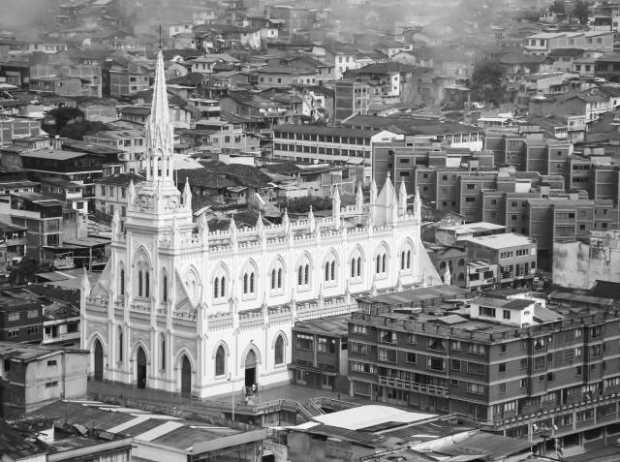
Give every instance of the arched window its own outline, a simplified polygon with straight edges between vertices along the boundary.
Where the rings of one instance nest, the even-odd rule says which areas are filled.
[[[335,279],[335,261],[332,261],[331,264],[331,280],[334,281]]]
[[[123,345],[123,333],[122,326],[118,326],[118,362],[121,363],[123,362],[123,352],[124,354]]]
[[[357,261],[356,258],[353,258],[351,261],[351,267],[350,272],[351,270],[351,276],[352,278],[356,276],[357,272],[356,271],[356,265]]]
[[[278,269],[277,278],[277,285],[278,289],[281,289],[282,287],[282,268],[280,268]]]
[[[121,269],[120,274],[119,284],[120,286],[120,295],[124,295],[125,293],[125,274],[124,269]]]
[[[282,335],[279,335],[276,341],[275,346],[275,350],[274,354],[275,358],[275,365],[279,365],[284,363],[284,339]]]
[[[163,302],[167,302],[168,300],[168,281],[167,276],[165,273],[162,278],[162,298]]]
[[[407,269],[410,269],[411,267],[411,250],[408,250],[407,252],[406,261],[406,265]]]
[[[298,271],[298,284],[299,286],[303,285],[304,279],[304,268],[303,266],[299,266]]]
[[[307,286],[309,283],[309,264],[306,264],[305,267],[305,273],[304,282]]]
[[[358,257],[357,260],[357,274],[356,274],[358,277],[361,276],[361,257]]]
[[[385,273],[386,273],[386,254],[383,254],[382,257],[382,272]]]
[[[165,370],[166,368],[166,343],[165,334],[161,333],[160,336],[160,362],[161,370]]]
[[[226,280],[225,276],[222,276],[221,280],[220,291],[220,295],[221,297],[225,297],[226,291]]]
[[[330,266],[329,262],[326,262],[325,265],[325,280],[326,282],[330,281]]]
[[[271,288],[272,290],[276,288],[276,282],[277,284],[276,275],[276,269],[273,269],[271,275]]]
[[[139,270],[138,273],[138,296],[141,297],[143,296],[143,274],[142,270]]]
[[[255,276],[253,272],[250,275],[250,293],[254,293],[254,288]]]
[[[145,298],[148,298],[150,295],[150,274],[147,270],[145,273]]]
[[[217,276],[214,280],[213,287],[213,296],[214,298],[218,298],[219,296],[219,282],[220,280]]]
[[[376,272],[378,275],[381,271],[381,257],[382,256],[378,255],[376,257]]]
[[[246,294],[248,293],[249,285],[248,287],[249,280],[249,276],[246,272],[243,277],[243,293]]]
[[[224,348],[221,344],[216,351],[215,366],[215,376],[223,376],[226,371],[226,353]]]

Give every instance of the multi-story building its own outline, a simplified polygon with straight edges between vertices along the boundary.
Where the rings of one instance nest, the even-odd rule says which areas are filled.
[[[111,258],[95,285],[82,280],[81,319],[81,346],[91,352],[90,372],[97,381],[103,379],[206,397],[257,384],[261,386],[288,381],[292,328],[296,321],[345,314],[356,308],[350,295],[374,290],[390,290],[397,286],[436,285],[440,279],[423,247],[420,237],[422,203],[416,194],[411,213],[404,186],[397,192],[389,180],[378,195],[376,185],[371,185],[370,203],[366,204],[360,187],[357,192],[355,207],[342,209],[338,188],[334,189],[331,218],[317,219],[310,210],[307,219],[294,222],[285,214],[281,225],[266,226],[259,217],[256,227],[239,229],[232,218],[228,230],[210,232],[204,212],[194,224],[191,188],[187,181],[182,194],[176,186],[173,159],[173,130],[169,116],[163,57],[159,53],[151,114],[146,129],[146,179],[139,186],[130,183],[127,193],[127,214],[123,228],[117,213],[112,220]]]
[[[95,197],[95,209],[111,218],[117,211],[123,221],[127,211],[127,196],[130,184],[133,180],[134,186],[144,181],[143,177],[133,174],[123,174],[112,175],[103,177],[96,180]]]
[[[7,341],[21,343],[40,343],[42,339],[42,329],[41,329],[43,317],[41,303],[31,299],[14,298],[7,296],[3,296],[0,311],[0,341]]]
[[[367,83],[354,80],[340,80],[335,83],[335,122],[339,123],[352,116],[357,115],[367,115],[369,110],[372,96],[371,88]]]
[[[26,252],[28,256],[38,261],[43,261],[44,247],[48,246],[52,247],[57,246],[62,242],[63,224],[63,202],[37,193],[21,193],[17,194],[11,194],[9,215],[13,224],[27,229],[26,236]]]
[[[485,427],[504,432],[506,436],[540,438],[539,430],[545,429],[558,439],[560,446],[583,445],[585,441],[617,432],[620,368],[616,357],[620,351],[618,332],[620,314],[616,308],[598,307],[543,306],[539,301],[525,299],[501,299],[482,297],[471,302],[469,306],[457,311],[436,306],[417,314],[411,311],[406,314],[370,303],[363,303],[361,312],[353,313],[349,327],[349,358],[351,394],[375,400],[441,412],[455,412],[467,416]]]
[[[143,65],[134,63],[129,63],[125,66],[114,63],[108,70],[109,78],[109,96],[114,97],[126,97],[144,90],[148,90],[151,84],[151,73],[147,67]]]
[[[467,260],[471,262],[482,262],[490,267],[497,267],[498,271],[492,284],[499,286],[510,286],[529,285],[533,279],[537,268],[537,252],[536,243],[527,237],[513,233],[504,233],[475,237],[466,237],[462,243],[467,251]],[[483,271],[476,271],[467,273],[468,281],[476,283],[482,278],[488,283],[488,275]]]
[[[13,140],[34,137],[41,135],[41,122],[37,120],[25,118],[10,118],[0,118],[0,146],[10,144]]]
[[[30,345],[17,344],[12,342],[0,342],[0,390],[2,394],[2,417],[9,419],[14,419],[60,399],[83,398],[86,394],[87,377],[83,374],[88,364],[88,352],[79,350],[66,350]]]
[[[547,55],[552,51],[557,49],[576,48],[588,51],[612,52],[614,43],[614,32],[610,30],[605,31],[588,31],[566,32],[545,32],[534,34],[523,39],[523,48],[526,53],[538,55]]]
[[[331,127],[300,125],[281,125],[274,128],[273,143],[273,154],[274,158],[284,159],[310,163],[322,162],[339,163],[353,162],[371,166],[372,139],[378,132],[359,130],[342,127]]]
[[[348,371],[347,339],[348,335],[348,315],[296,322],[292,331],[292,355],[289,368],[292,372],[292,383],[302,385],[336,391],[348,392],[348,382],[346,378]]]

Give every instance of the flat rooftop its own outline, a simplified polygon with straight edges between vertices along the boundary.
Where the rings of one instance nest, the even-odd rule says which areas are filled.
[[[20,360],[24,362],[28,362],[54,354],[67,349],[63,348],[52,347],[37,345],[30,345],[20,344],[13,342],[0,342],[0,356],[4,359],[13,359]],[[73,352],[78,353],[88,354],[86,350],[68,349]]]
[[[496,234],[484,236],[465,238],[464,241],[471,242],[478,245],[496,250],[529,245],[536,245],[529,237],[514,233],[502,233],[500,234]]]
[[[391,306],[413,306],[421,304],[430,300],[441,300],[469,298],[467,290],[455,286],[445,285],[431,287],[411,289],[406,291],[383,294],[375,296],[367,296],[357,299],[365,303],[380,304],[382,303]]]
[[[377,405],[364,405],[332,413],[320,415],[313,418],[316,422],[331,426],[352,430],[361,430],[373,427],[390,422],[396,422],[406,424],[422,421],[437,417],[437,414],[404,411],[393,407]]]
[[[350,314],[343,316],[337,316],[296,322],[294,326],[293,330],[297,331],[301,331],[309,333],[325,335],[329,336],[344,337],[348,335],[348,322],[350,318]]]
[[[495,231],[505,230],[505,226],[492,223],[484,222],[477,222],[475,223],[471,223],[459,225],[443,226],[438,227],[438,230],[445,231],[453,231],[459,234],[482,232]]]

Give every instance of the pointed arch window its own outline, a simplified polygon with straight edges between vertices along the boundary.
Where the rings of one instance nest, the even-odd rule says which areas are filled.
[[[150,273],[147,271],[145,271],[144,277],[145,275],[145,280],[144,289],[145,287],[144,294],[145,298],[148,298],[150,295]]]
[[[376,274],[379,275],[385,275],[387,272],[387,255],[385,249],[381,249],[379,253],[376,255],[375,260],[375,266]]]
[[[299,286],[303,285],[304,279],[304,268],[303,266],[299,266],[298,271],[298,284]]]
[[[411,251],[412,250],[408,249],[401,252],[401,270],[406,270],[411,269]]]
[[[216,351],[215,364],[215,376],[221,376],[225,375],[226,371],[226,353],[224,348],[221,344]]]
[[[124,347],[123,335],[123,331],[122,326],[118,326],[118,330],[117,328],[118,334],[118,362],[121,363],[123,362],[124,351],[123,347]]]
[[[142,270],[139,270],[138,273],[138,296],[141,297],[143,296],[143,274]]]
[[[162,300],[164,303],[168,302],[168,279],[166,274],[164,274],[162,278]]]
[[[356,273],[357,259],[355,258],[354,257],[351,261],[351,278],[356,277],[357,271]]]
[[[120,272],[119,281],[120,295],[124,295],[125,293],[125,274],[124,269],[121,269]]]
[[[165,334],[161,333],[160,336],[160,367],[163,372],[166,368],[166,341]]]
[[[282,268],[279,268],[277,274],[277,288],[280,289],[282,288]]]
[[[277,339],[275,344],[274,359],[275,365],[280,365],[284,363],[284,349],[285,345],[284,343],[284,339],[282,335],[279,335]]]
[[[213,296],[216,300],[219,296],[219,291],[220,279],[221,278],[217,277],[214,279],[213,288]]]
[[[356,276],[359,277],[361,276],[361,257],[358,256],[357,261],[357,271]]]
[[[276,269],[273,269],[271,275],[271,289],[275,289],[276,287]]]
[[[250,294],[254,294],[255,288],[255,273],[253,272],[246,272],[243,276],[243,293],[246,295]]]
[[[226,291],[226,277],[224,276],[221,277],[220,290],[220,297],[225,297]]]
[[[332,256],[329,260],[325,262],[325,266],[324,268],[325,272],[324,276],[325,280],[325,282],[332,282],[336,280],[336,262],[334,257]]]

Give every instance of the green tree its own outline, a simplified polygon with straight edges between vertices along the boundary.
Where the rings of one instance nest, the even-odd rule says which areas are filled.
[[[83,139],[84,135],[92,134],[106,129],[106,125],[104,123],[96,121],[80,120],[71,121],[64,126],[60,131],[59,135],[63,137],[79,140]]]
[[[473,100],[488,102],[498,105],[505,101],[504,79],[505,71],[499,62],[487,60],[476,64],[473,71],[470,84]]]
[[[581,25],[587,25],[590,12],[590,6],[588,2],[584,0],[577,0],[573,9],[572,16],[578,20]]]

